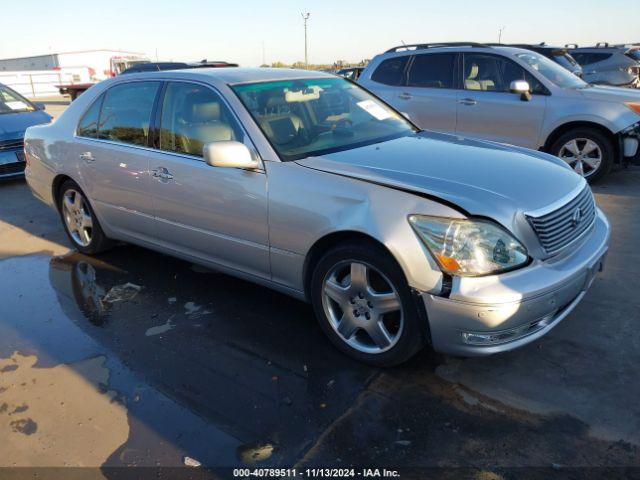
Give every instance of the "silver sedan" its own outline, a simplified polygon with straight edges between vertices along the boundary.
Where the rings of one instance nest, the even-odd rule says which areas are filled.
[[[541,337],[567,316],[585,294],[603,263],[609,241],[609,226],[584,179],[555,157],[529,150],[422,131],[376,97],[345,79],[314,72],[267,69],[217,69],[133,74],[99,83],[81,97],[52,125],[30,128],[26,133],[27,182],[36,196],[57,210],[73,245],[84,254],[95,254],[119,242],[130,242],[205,265],[311,302],[324,332],[339,349],[360,360],[378,365],[393,365],[405,361],[426,344],[441,352],[463,355],[481,355],[513,349]]]

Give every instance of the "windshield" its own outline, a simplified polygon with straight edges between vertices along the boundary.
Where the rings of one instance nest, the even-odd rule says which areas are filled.
[[[588,84],[565,68],[551,60],[535,52],[528,52],[524,53],[518,53],[517,57],[525,62],[531,67],[536,70],[547,79],[559,87],[572,89],[588,87]]]
[[[321,78],[315,79],[289,80],[237,85],[233,89],[283,160],[293,160],[353,148],[413,134],[415,130],[411,124],[396,112],[355,84],[340,78]]]
[[[33,104],[16,92],[4,86],[0,85],[0,114],[34,111],[36,108]]]

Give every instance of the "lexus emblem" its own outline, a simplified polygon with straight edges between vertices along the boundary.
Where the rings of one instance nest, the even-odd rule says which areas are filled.
[[[576,228],[579,224],[582,218],[582,211],[580,208],[576,208],[571,219],[571,224],[572,228]]]

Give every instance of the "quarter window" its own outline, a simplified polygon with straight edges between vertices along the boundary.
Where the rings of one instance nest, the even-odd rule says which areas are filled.
[[[146,146],[148,142],[152,111],[156,95],[160,86],[160,82],[133,82],[114,86],[107,91],[100,114],[97,138],[120,142],[128,144]]]
[[[94,102],[81,119],[77,129],[77,135],[83,137],[96,138],[97,134],[100,111],[104,95],[100,95]]]
[[[168,85],[163,101],[160,136],[160,148],[164,150],[178,152],[202,157],[204,145],[211,142],[230,140],[243,141],[243,132],[237,123],[233,120],[230,112],[217,93],[206,87],[195,84],[177,82],[173,82]]]
[[[408,80],[407,84],[411,86],[429,88],[454,88],[454,77],[456,54],[424,54],[422,55],[416,55],[410,68],[408,74]]]
[[[404,73],[409,56],[404,56],[391,58],[383,61],[374,72],[371,77],[372,80],[384,84],[393,86],[402,85],[404,78]]]

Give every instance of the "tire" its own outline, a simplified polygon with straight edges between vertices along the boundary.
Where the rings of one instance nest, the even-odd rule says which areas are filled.
[[[360,242],[341,244],[326,252],[316,265],[312,274],[310,293],[313,309],[322,329],[336,347],[344,353],[359,361],[381,367],[389,367],[405,362],[420,350],[425,344],[420,316],[403,272],[393,257],[386,250],[373,243]],[[362,278],[367,278],[368,288],[363,288]],[[384,311],[398,306],[397,310]]]
[[[604,134],[597,129],[585,127],[568,131],[559,137],[552,145],[550,149],[550,153],[566,161],[576,172],[580,174],[580,169],[578,165],[582,166],[583,173],[582,174],[588,182],[592,183],[598,180],[611,171],[614,160],[615,149],[611,140]],[[600,160],[597,168],[591,169],[595,156],[599,156]],[[598,146],[596,150],[586,151],[594,145]],[[576,157],[574,150],[582,155],[582,157]],[[576,148],[568,147],[575,141]]]
[[[67,180],[62,185],[59,191],[57,202],[58,210],[64,227],[68,237],[76,249],[84,254],[93,255],[113,247],[113,242],[105,235],[93,210],[85,195],[77,184],[71,180]],[[90,227],[87,221],[87,214],[90,221]],[[77,227],[77,230],[72,230],[72,226]]]

